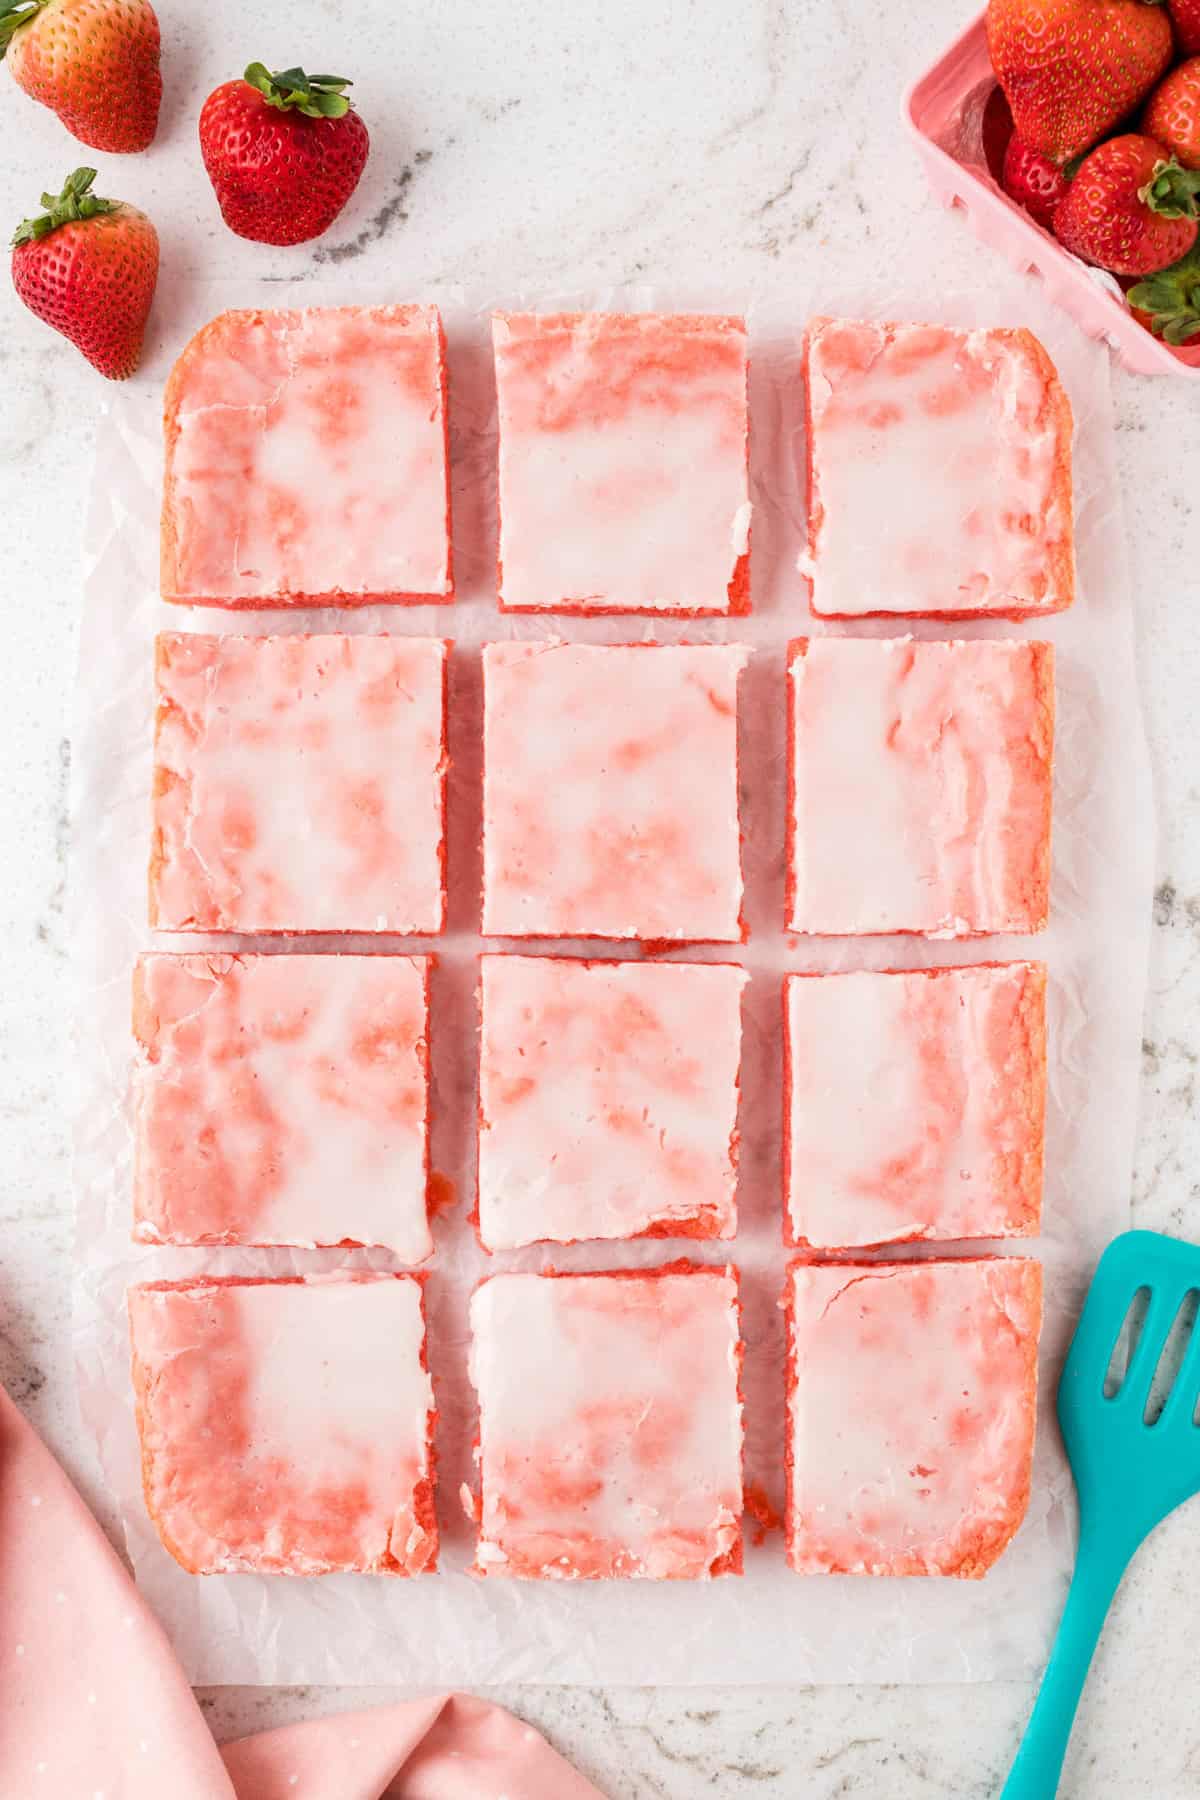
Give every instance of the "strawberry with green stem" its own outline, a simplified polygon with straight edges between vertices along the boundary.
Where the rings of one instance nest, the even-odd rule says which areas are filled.
[[[13,236],[12,273],[17,294],[34,314],[70,340],[101,373],[112,380],[132,376],[138,364],[158,275],[159,245],[154,226],[145,215],[133,207],[96,196],[91,190],[97,171],[81,167],[68,178],[60,195],[42,195],[43,213],[24,221]]]
[[[133,153],[145,149],[155,137],[162,91],[159,22],[150,0],[0,0],[0,52],[19,86],[34,99],[52,109],[69,132],[89,147],[112,153]]]
[[[330,227],[356,188],[369,154],[369,137],[366,126],[345,95],[349,80],[329,75],[308,76],[299,67],[273,74],[260,63],[251,63],[243,80],[224,83],[207,99],[198,124],[202,155],[226,224],[241,237],[274,245],[293,245],[318,237]]]
[[[1160,271],[1189,254],[1200,233],[1200,172],[1184,170],[1155,139],[1134,132],[1110,139],[1091,152],[1083,161],[1054,213],[1053,230],[1060,242],[1074,254],[1119,276],[1144,276]]]

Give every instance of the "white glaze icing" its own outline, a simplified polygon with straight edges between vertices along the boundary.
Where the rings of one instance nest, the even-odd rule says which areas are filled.
[[[491,644],[484,649],[484,933],[491,936],[739,941],[741,882],[737,784],[737,698],[739,675],[750,653],[741,646],[588,646],[551,642]]]
[[[135,978],[135,1025],[140,1041],[135,1076],[137,1137],[134,1234],[145,1242],[233,1242],[311,1247],[349,1242],[388,1247],[404,1262],[419,1263],[433,1251],[426,1201],[427,1093],[427,960],[397,956],[235,956],[207,954],[144,956]]]
[[[1039,1224],[1045,1088],[1045,971],[1033,964],[904,973],[858,973],[788,978],[786,1015],[790,1071],[788,1215],[794,1239],[824,1249],[853,1248],[917,1238],[976,1239],[1035,1234]]]
[[[164,595],[243,607],[310,597],[350,600],[448,595],[451,589],[441,323],[436,307],[385,307],[225,313],[200,332],[180,357],[167,391],[167,456],[164,525]]]
[[[740,1549],[742,1512],[740,1358],[736,1279],[731,1270],[705,1272],[561,1277],[515,1274],[496,1276],[477,1289],[472,1301],[471,1375],[480,1398],[482,1513],[477,1561],[481,1572],[547,1578],[590,1576],[697,1578],[713,1573]]]
[[[441,640],[359,635],[244,637],[166,634],[159,638],[152,923],[161,928],[187,930],[438,933],[443,927],[444,675],[447,647]]]
[[[816,320],[807,335],[807,363],[812,426],[813,540],[799,567],[812,580],[814,612],[831,615],[1053,612],[1073,599],[1069,413],[1060,386],[1029,333]]]
[[[295,1282],[132,1287],[128,1293],[147,1502],[169,1548],[197,1573],[249,1570],[308,1575],[343,1569],[419,1573],[436,1553],[416,1492],[430,1474],[428,1433],[434,1390],[423,1361],[425,1333],[420,1284],[410,1277],[332,1275]]]
[[[728,613],[739,560],[749,549],[750,515],[747,458],[747,368],[745,324],[739,319],[600,314],[498,315],[493,323],[499,410],[502,603],[508,608]]]
[[[481,1238],[489,1249],[505,1249],[536,1242],[631,1237],[656,1226],[692,1228],[696,1235],[731,1237],[736,1229],[734,1145],[741,1035],[740,1000],[746,973],[728,965],[584,963],[568,959],[484,956],[481,968],[481,1054],[479,1212]]]
[[[1028,1498],[1035,1423],[1037,1345],[1041,1318],[1041,1268],[1028,1260],[1001,1260],[795,1267],[789,1276],[794,1342],[789,1415],[793,1464],[788,1523],[790,1559],[797,1573],[982,1575],[1001,1552],[1023,1518]]]
[[[1053,727],[1052,646],[1026,641],[815,638],[795,647],[790,666],[793,711],[792,892],[788,923],[796,931],[829,935],[910,932],[942,937],[1041,930],[1048,900],[1051,762]]]

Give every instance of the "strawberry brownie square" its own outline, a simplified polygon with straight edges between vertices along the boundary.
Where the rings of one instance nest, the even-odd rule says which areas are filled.
[[[849,618],[876,615],[1024,618],[1054,613],[1072,604],[1074,588],[1071,407],[1053,364],[1039,341],[1026,330],[954,330],[942,326],[879,324],[817,318],[807,333],[805,352],[808,425],[809,539],[800,567],[811,583],[812,611],[819,617]]]
[[[445,346],[440,315],[434,306],[387,306],[227,312],[211,322],[186,346],[169,379],[165,399],[166,458],[162,526],[162,593],[167,601],[237,608],[449,599],[452,595],[447,447]]]
[[[504,610],[589,613],[730,614],[748,611],[750,523],[746,328],[739,317],[611,314],[498,314],[493,325],[499,420],[500,593]]]
[[[1046,971],[1040,964],[1019,963],[925,971],[791,976],[786,980],[785,1009],[787,1241],[825,1251],[929,1239],[985,1239],[1036,1235],[1040,1225],[1046,1092]]]
[[[445,679],[448,646],[443,641],[360,635],[249,637],[165,634],[157,639],[157,713],[150,893],[151,924],[162,929],[265,933],[338,932],[436,935],[444,925]]]
[[[793,644],[790,654],[791,768],[787,926],[800,933],[840,936],[903,933],[949,938],[1041,931],[1048,914],[1054,693],[1052,645],[1030,641],[813,638]]]
[[[1023,1522],[1029,1500],[1036,1417],[1038,1347],[1042,1312],[1042,1271],[1035,1261],[1012,1258],[898,1263],[793,1265],[788,1275],[789,1391],[787,1540],[790,1565],[799,1574],[984,1576]]]
[[[386,1247],[405,1263],[419,1263],[433,1251],[427,1208],[429,959],[385,956],[148,954],[139,959],[134,976],[135,1082],[135,1238],[150,1243]]]
[[[742,939],[737,724],[738,683],[749,654],[742,646],[586,645],[541,641],[488,645],[484,651],[483,931],[489,936],[734,942]]]
[[[146,1506],[168,1551],[194,1574],[254,1573],[312,1576],[342,1571],[412,1575],[436,1568],[438,1542],[433,1497],[434,1394],[427,1364],[422,1284],[413,1276],[339,1273],[298,1280],[201,1280],[134,1285],[128,1295],[136,1405]]]
[[[476,1573],[490,1577],[696,1579],[741,1572],[743,1495],[740,1309],[736,1271],[678,1264],[647,1271],[570,1275],[502,1274],[483,1282],[472,1298],[471,1374],[479,1396],[481,1506]]]
[[[641,1237],[731,1238],[736,1232],[737,1125],[744,971],[734,966],[636,962],[610,963],[491,954],[482,958],[478,1213],[481,1240],[488,1250],[509,1249],[545,1240],[560,1242]]]

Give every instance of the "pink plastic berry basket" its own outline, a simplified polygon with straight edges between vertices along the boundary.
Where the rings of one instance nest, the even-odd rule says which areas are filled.
[[[1122,301],[1005,195],[988,171],[977,129],[983,105],[995,84],[982,13],[907,94],[903,108],[935,197],[946,207],[962,209],[977,238],[1003,254],[1019,272],[1040,276],[1051,298],[1074,317],[1088,335],[1108,342],[1127,367],[1139,373],[1180,375],[1200,380],[1200,348],[1177,349],[1157,339],[1132,316]]]

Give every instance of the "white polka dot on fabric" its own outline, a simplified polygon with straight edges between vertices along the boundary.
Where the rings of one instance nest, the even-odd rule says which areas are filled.
[[[30,1504],[34,1507],[39,1507],[42,1503],[42,1497],[39,1495],[32,1495]]]
[[[24,1657],[26,1650],[25,1645],[18,1643],[15,1648],[15,1652],[18,1658]]]
[[[90,1705],[97,1705],[98,1697],[95,1692],[90,1692],[87,1697],[87,1703]]]
[[[45,1761],[39,1761],[35,1766],[35,1773],[39,1775],[46,1773],[48,1766]]]

